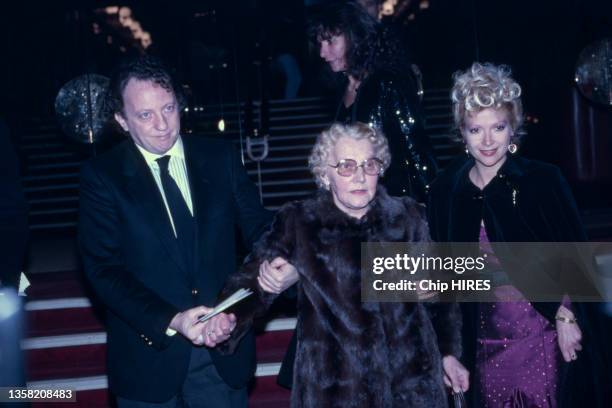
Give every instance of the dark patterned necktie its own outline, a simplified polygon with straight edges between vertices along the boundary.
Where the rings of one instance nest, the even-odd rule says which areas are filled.
[[[180,250],[183,255],[188,274],[191,274],[194,266],[194,250],[196,231],[195,221],[176,182],[170,175],[168,167],[171,156],[167,155],[156,159],[160,169],[160,176],[167,203],[171,213],[176,233],[176,241]]]
[[[183,254],[188,271],[192,271],[195,240],[195,221],[176,182],[170,175],[168,167],[170,156],[166,155],[156,160],[160,168],[160,176],[166,199],[171,212],[176,232],[178,246]]]
[[[190,236],[193,229],[193,218],[190,211],[176,182],[170,175],[168,167],[170,156],[166,155],[156,160],[160,168],[160,176],[167,203],[170,209],[176,232],[177,238],[181,240]]]

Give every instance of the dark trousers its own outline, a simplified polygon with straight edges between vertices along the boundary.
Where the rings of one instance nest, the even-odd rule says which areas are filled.
[[[147,407],[160,408],[247,408],[247,393],[246,388],[234,389],[228,386],[219,375],[211,359],[209,352],[204,348],[194,348],[191,355],[188,374],[179,394],[164,403],[157,403],[129,400],[117,396],[117,408],[143,408]]]

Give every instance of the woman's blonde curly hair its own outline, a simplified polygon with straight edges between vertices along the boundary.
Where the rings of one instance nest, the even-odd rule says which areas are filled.
[[[465,124],[465,120],[468,115],[472,115],[488,108],[503,109],[508,113],[509,124],[516,139],[523,133],[522,127],[524,118],[522,105],[520,97],[522,92],[520,85],[511,77],[511,71],[509,67],[504,65],[497,66],[489,63],[475,63],[465,71],[458,71],[453,75],[454,83],[451,94],[453,105],[453,114],[455,127],[460,133]]]
[[[380,129],[372,127],[360,122],[350,124],[344,124],[336,123],[319,134],[312,150],[309,160],[309,167],[315,178],[315,182],[319,188],[328,188],[322,179],[326,173],[328,165],[336,163],[329,163],[329,158],[337,141],[342,137],[347,137],[356,140],[366,139],[372,143],[374,153],[374,157],[378,158],[383,164],[383,173],[389,167],[391,160],[391,156],[387,140]]]

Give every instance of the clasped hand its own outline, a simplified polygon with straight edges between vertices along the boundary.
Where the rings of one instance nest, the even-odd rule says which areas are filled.
[[[229,314],[221,313],[202,323],[198,319],[214,309],[203,306],[200,306],[178,313],[172,320],[169,327],[177,331],[195,345],[200,346],[204,345],[211,348],[227,340],[236,326],[236,318],[234,314]]]
[[[168,327],[175,330],[181,334],[195,345],[200,346],[204,345],[208,347],[213,347],[227,340],[236,326],[236,316],[232,314],[221,313],[203,323],[198,321],[200,317],[214,310],[204,306],[199,306],[176,314]],[[258,282],[264,291],[278,294],[297,282],[298,278],[298,274],[294,266],[288,263],[285,259],[278,257],[269,262],[265,260],[260,266],[259,271]]]

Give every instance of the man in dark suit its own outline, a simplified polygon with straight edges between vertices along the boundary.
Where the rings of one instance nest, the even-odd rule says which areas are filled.
[[[269,222],[270,214],[261,206],[255,186],[249,179],[232,144],[180,135],[180,114],[183,104],[179,89],[159,61],[151,57],[143,57],[124,64],[111,81],[107,104],[119,125],[131,137],[112,150],[86,163],[82,168],[81,181],[79,240],[85,271],[95,291],[107,308],[109,388],[117,397],[119,407],[244,407],[247,403],[246,385],[255,371],[254,336],[248,334],[233,355],[223,356],[210,347],[226,338],[235,323],[234,316],[221,315],[209,323],[198,323],[197,318],[210,310],[202,305],[212,306],[227,276],[236,270],[235,229],[237,225],[248,246],[257,239]],[[293,268],[288,263],[280,268]]]

